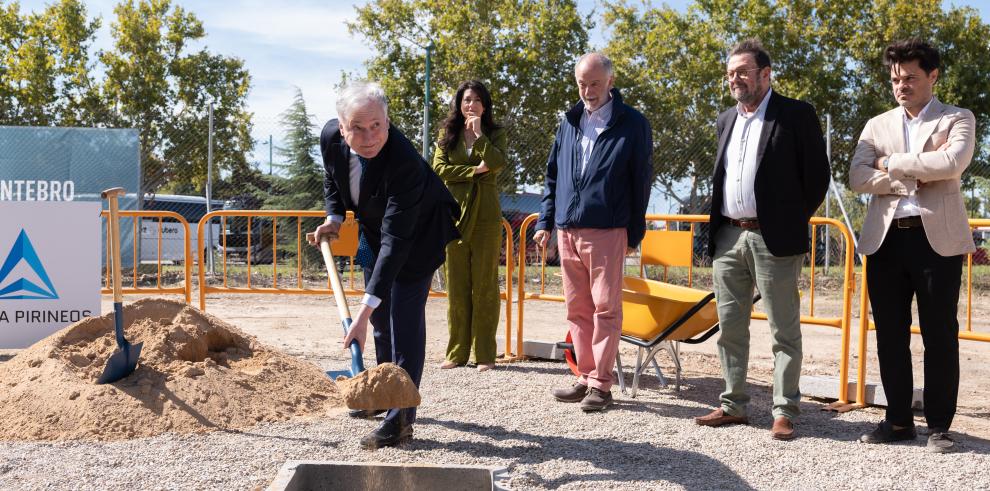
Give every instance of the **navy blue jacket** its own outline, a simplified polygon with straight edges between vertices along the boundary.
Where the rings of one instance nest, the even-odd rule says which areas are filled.
[[[581,174],[580,144],[581,138],[580,121],[585,103],[579,102],[567,112],[559,127],[548,159],[542,208],[535,230],[551,230],[555,226],[559,228],[627,228],[628,247],[637,247],[645,234],[645,215],[650,195],[652,166],[650,159],[652,151],[652,136],[649,121],[634,108],[624,104],[618,90],[613,88],[611,92],[613,100],[612,116],[605,129],[597,139],[585,172]]]
[[[340,132],[338,120],[334,119],[326,124],[321,133],[320,144],[325,171],[324,188],[327,214],[344,216],[347,210],[352,210],[376,258],[371,277],[366,286],[367,293],[383,299],[387,297],[395,280],[412,281],[432,274],[445,261],[445,244],[460,237],[455,224],[461,210],[447,188],[405,136],[395,126],[390,126],[387,142],[378,155],[369,160],[360,183],[360,204],[355,206],[349,183],[350,150]]]

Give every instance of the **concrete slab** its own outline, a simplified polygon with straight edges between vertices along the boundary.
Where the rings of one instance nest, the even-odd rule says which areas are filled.
[[[839,377],[807,376],[801,376],[800,381],[801,392],[804,396],[825,399],[836,399],[839,391]],[[881,384],[867,381],[865,385],[865,402],[870,405],[881,406],[887,406],[887,400]],[[911,406],[915,409],[923,409],[923,388],[915,388]],[[857,392],[857,384],[855,380],[855,374],[851,374],[847,387],[848,398],[853,401]]]
[[[534,358],[552,360],[564,360],[563,351],[556,348],[556,341],[534,340],[524,340],[523,345],[523,352],[522,354],[530,358]],[[497,352],[504,353],[505,343],[504,337],[497,337]],[[513,338],[512,343],[513,351],[515,351],[517,341]]]

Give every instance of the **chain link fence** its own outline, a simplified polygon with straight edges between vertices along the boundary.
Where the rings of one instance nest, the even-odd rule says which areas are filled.
[[[189,221],[192,230],[207,212],[220,209],[275,210],[296,209],[323,210],[322,165],[317,139],[323,122],[311,121],[304,151],[293,145],[293,130],[283,119],[253,118],[247,152],[231,152],[208,127],[163,135],[155,145],[141,143],[139,157],[141,209],[175,211]],[[322,260],[316,249],[301,243],[298,234],[313,230],[321,221],[317,218],[245,219],[216,219],[205,229],[209,237],[204,237],[208,281],[235,286],[255,285],[297,287],[301,277],[306,285],[320,287],[326,284]],[[654,129],[653,182],[648,214],[709,214],[713,167],[717,147],[714,122],[699,127],[686,120],[648,116]],[[514,264],[519,253],[521,227],[530,215],[539,212],[547,156],[552,145],[555,127],[539,132],[517,132],[509,125],[508,165],[499,176],[502,213],[513,233]],[[865,121],[824,114],[821,121],[833,162],[834,185],[817,215],[838,219],[854,233],[861,227],[867,201],[846,188],[848,165]],[[184,258],[157,243],[156,224],[143,221],[135,264],[139,271],[125,271],[125,277],[144,284],[181,281],[178,267]],[[556,241],[553,237],[546,252],[546,271],[539,267],[545,258],[532,242],[533,222],[526,227],[525,291],[561,294]],[[841,233],[821,225],[815,229],[815,264],[824,274],[814,287],[838,292],[846,244]],[[696,224],[691,278],[685,268],[668,271],[670,281],[710,288],[710,260],[706,250],[708,225]],[[207,175],[191,171],[197,166],[212,167],[209,204],[204,197],[207,184],[182,175]],[[650,227],[689,229],[686,223],[650,222]],[[406,129],[405,133],[420,148],[422,132],[417,129]],[[164,263],[174,263],[175,271],[166,267],[164,277],[158,277],[159,250]],[[973,192],[968,197],[976,217],[982,197]],[[629,274],[639,274],[639,264],[634,256],[628,260]],[[508,269],[503,251],[501,275],[504,283]],[[974,258],[975,265],[986,261],[985,253]],[[657,277],[658,272],[648,269],[647,276]],[[987,174],[986,169],[976,169],[978,175]],[[123,223],[124,230],[135,226]],[[442,291],[442,281],[434,286]]]

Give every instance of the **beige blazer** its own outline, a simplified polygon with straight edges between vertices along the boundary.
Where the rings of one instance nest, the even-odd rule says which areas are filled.
[[[915,146],[924,141],[922,153],[908,154],[904,138],[902,109],[898,107],[869,120],[864,129],[857,145],[850,167],[849,182],[851,189],[857,192],[872,194],[858,244],[860,253],[868,255],[878,250],[891,224],[898,200],[912,191],[916,192],[926,236],[933,249],[942,256],[952,256],[974,252],[975,248],[960,187],[960,178],[973,157],[975,144],[975,118],[971,111],[942,103],[936,99],[931,103],[914,141]],[[888,174],[875,168],[876,159],[889,154]],[[950,145],[942,151],[936,150],[947,141]]]

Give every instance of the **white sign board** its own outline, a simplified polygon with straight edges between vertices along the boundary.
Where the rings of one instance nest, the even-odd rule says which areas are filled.
[[[85,317],[100,315],[101,261],[101,202],[28,202],[0,201],[0,348],[24,348]]]

